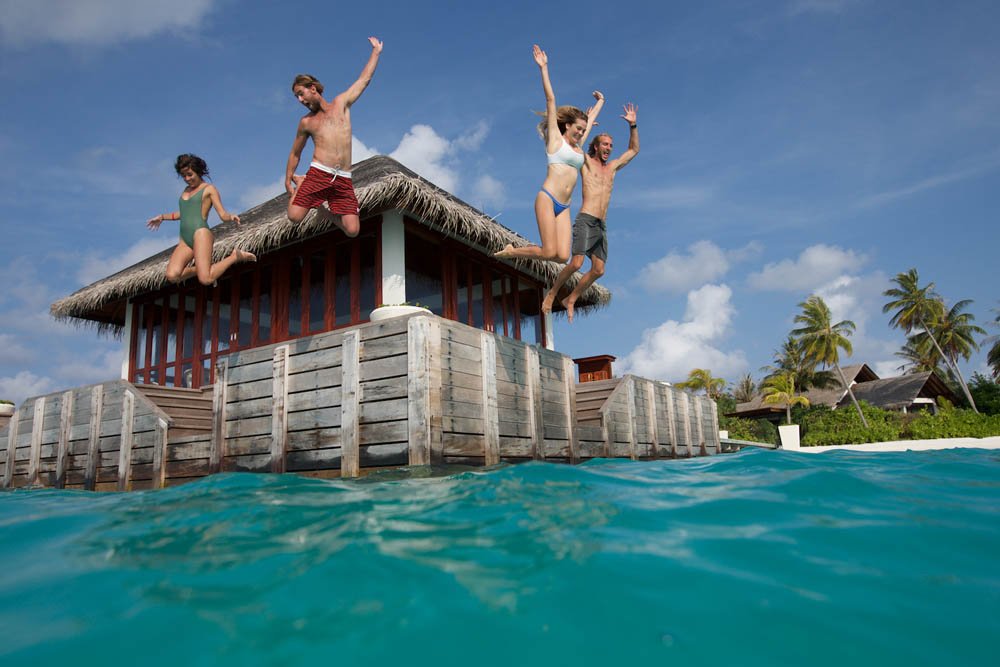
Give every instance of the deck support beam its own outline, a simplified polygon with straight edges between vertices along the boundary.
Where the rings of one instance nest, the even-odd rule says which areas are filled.
[[[56,452],[56,468],[54,486],[60,489],[65,488],[65,479],[68,460],[69,443],[74,407],[74,394],[71,390],[63,393],[61,399],[60,426]]]
[[[500,463],[499,417],[497,391],[497,377],[496,340],[492,333],[482,331],[481,336],[482,401],[484,428],[484,463],[488,466]]]
[[[287,344],[275,348],[273,352],[272,371],[272,400],[271,441],[270,454],[271,458],[270,467],[272,473],[284,473],[286,468],[286,460],[288,441],[288,416],[287,412],[288,392],[288,361],[290,348]]]
[[[341,416],[341,477],[357,477],[360,473],[359,431],[360,425],[360,333],[356,330],[345,332],[342,344],[342,393]]]

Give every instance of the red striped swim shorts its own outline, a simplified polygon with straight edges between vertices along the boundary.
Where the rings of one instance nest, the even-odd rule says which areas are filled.
[[[320,207],[324,202],[328,202],[331,213],[338,215],[355,215],[359,213],[359,205],[353,188],[352,179],[338,175],[334,175],[314,167],[310,167],[303,181],[296,190],[293,201],[294,205],[312,209]]]

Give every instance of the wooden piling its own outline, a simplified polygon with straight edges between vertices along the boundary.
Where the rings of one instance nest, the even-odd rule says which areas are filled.
[[[131,475],[131,465],[133,440],[135,395],[129,390],[125,390],[123,396],[121,422],[121,431],[117,486],[118,491],[128,491]]]
[[[272,473],[285,473],[288,441],[288,368],[289,346],[283,345],[275,348],[273,352],[272,369],[271,441],[270,454],[271,458],[270,467]]]
[[[544,427],[542,407],[542,397],[539,355],[537,347],[529,345],[525,349],[526,370],[527,378],[527,396],[529,409],[528,416],[528,430],[531,441],[530,447],[532,458],[539,460],[545,460],[544,441]]]
[[[3,483],[3,488],[10,488],[12,481],[16,455],[16,443],[18,435],[20,415],[20,411],[16,409],[9,424],[6,464],[4,472]]]
[[[39,484],[39,475],[40,457],[42,434],[44,423],[44,414],[46,403],[46,397],[43,396],[35,399],[34,405],[33,418],[30,446],[30,453],[27,486],[33,486]]]
[[[341,477],[355,477],[360,474],[359,427],[360,371],[360,333],[356,330],[345,332],[342,344],[342,393],[341,416]]]
[[[61,400],[60,425],[56,455],[56,469],[54,486],[61,489],[65,487],[66,468],[68,463],[69,445],[74,407],[74,394],[71,390],[63,393]]]
[[[563,357],[563,370],[564,390],[566,398],[566,407],[565,411],[566,427],[569,440],[569,457],[571,463],[579,463],[579,436],[576,418],[577,414],[575,384],[574,378],[575,374],[575,365],[571,358]]]
[[[88,490],[95,490],[99,456],[100,428],[103,410],[103,385],[96,385],[91,390],[91,410],[89,428],[88,444],[84,487]]]
[[[226,406],[228,398],[228,386],[229,372],[228,361],[220,358],[215,367],[215,383],[213,387],[212,431],[210,441],[209,464],[209,474],[220,473],[222,460],[225,455],[226,445]]]
[[[655,459],[659,458],[658,410],[658,403],[655,388],[655,384],[651,379],[644,382],[645,388],[645,394],[648,407],[647,416],[648,431],[651,441],[651,458]]]
[[[499,422],[499,415],[497,391],[497,382],[496,339],[490,332],[483,332],[480,336],[481,341],[482,393],[482,405],[484,424],[484,459],[485,465],[494,465],[500,463]]]

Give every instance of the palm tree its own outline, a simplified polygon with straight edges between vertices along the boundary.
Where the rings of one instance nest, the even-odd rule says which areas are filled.
[[[690,371],[687,380],[676,384],[677,387],[694,391],[704,390],[709,399],[718,399],[727,382],[722,378],[713,378],[710,369],[701,369],[695,368]]]
[[[797,404],[807,408],[810,404],[807,397],[795,394],[794,373],[786,373],[773,376],[767,380],[763,387],[764,396],[763,403],[769,405],[785,405],[787,424],[791,425],[791,406]]]
[[[736,401],[740,403],[744,403],[752,401],[756,392],[756,385],[751,375],[748,373],[741,377],[738,383],[734,386],[733,396]]]
[[[798,305],[803,311],[795,317],[794,322],[804,325],[792,331],[793,335],[801,337],[806,358],[816,363],[835,368],[854,405],[865,428],[869,427],[855,396],[839,364],[839,350],[844,350],[849,356],[852,352],[852,347],[848,338],[856,329],[855,324],[849,320],[832,323],[830,310],[821,297],[814,295]]]
[[[898,367],[898,371],[908,374],[912,374],[931,371],[939,373],[939,365],[940,358],[936,351],[926,339],[920,340],[915,336],[909,336],[902,349],[894,354],[904,360],[903,364]]]
[[[911,268],[905,273],[900,273],[892,280],[898,287],[887,290],[882,294],[892,300],[883,306],[883,313],[896,311],[890,320],[890,327],[903,329],[908,336],[915,328],[919,328],[936,350],[940,358],[944,359],[952,372],[958,379],[965,395],[974,411],[978,411],[966,384],[957,366],[942,349],[939,340],[931,332],[935,324],[943,320],[946,314],[943,302],[934,290],[935,284],[932,282],[923,287],[919,287],[919,277],[916,268]]]
[[[932,326],[933,338],[937,340],[971,407],[978,412],[970,391],[958,368],[959,357],[968,361],[974,351],[979,350],[979,343],[975,340],[974,335],[986,335],[985,329],[973,323],[975,318],[971,313],[963,312],[972,300],[961,300],[948,309]],[[916,336],[922,343],[931,337],[924,333]]]
[[[1000,380],[1000,335],[994,335],[984,340],[982,344],[992,344],[987,356],[987,360],[991,367],[993,376],[995,380]],[[993,309],[998,314],[994,321],[994,326],[1000,326],[1000,309]]]
[[[796,386],[804,390],[812,387],[825,388],[837,381],[829,371],[816,369],[817,363],[806,359],[802,342],[790,334],[780,348],[774,352],[773,364],[760,369],[765,375],[764,382],[773,377],[789,372],[793,373]]]

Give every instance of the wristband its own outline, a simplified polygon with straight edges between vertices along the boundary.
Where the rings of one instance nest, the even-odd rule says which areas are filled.
[[[633,123],[631,124],[630,125],[630,129],[637,129],[637,123]]]

